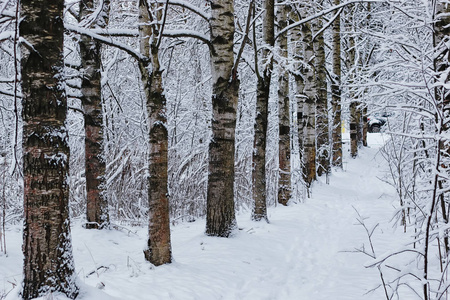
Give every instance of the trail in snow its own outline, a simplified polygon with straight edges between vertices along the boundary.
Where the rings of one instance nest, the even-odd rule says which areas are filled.
[[[180,224],[172,228],[172,240],[174,263],[154,268],[144,261],[143,251],[146,241],[146,228],[129,228],[132,232],[112,230],[108,231],[84,230],[79,222],[74,222],[72,233],[76,268],[82,293],[79,298],[84,300],[121,299],[133,300],[150,299],[197,299],[201,300],[222,299],[269,299],[338,300],[383,299],[384,292],[380,289],[367,293],[381,282],[377,270],[364,268],[364,263],[371,260],[368,256],[354,252],[355,248],[370,247],[363,227],[357,224],[357,210],[364,218],[369,227],[379,223],[374,239],[375,252],[379,255],[402,242],[401,229],[395,231],[390,220],[397,205],[394,189],[376,177],[386,177],[386,164],[378,153],[378,149],[382,142],[382,134],[370,134],[369,138],[370,148],[361,149],[358,159],[345,158],[344,171],[335,171],[331,177],[329,186],[321,180],[314,184],[312,197],[301,204],[293,204],[287,207],[280,206],[269,209],[270,224],[251,222],[248,212],[238,216],[239,231],[234,237],[227,239],[204,236],[205,220]],[[22,260],[21,249],[21,233],[19,227],[10,227],[7,233],[9,257],[0,256],[0,292],[11,290],[11,281],[20,284]],[[20,287],[15,287],[6,299],[17,300]],[[101,283],[105,286],[102,290],[95,287]],[[65,299],[61,294],[52,299]]]

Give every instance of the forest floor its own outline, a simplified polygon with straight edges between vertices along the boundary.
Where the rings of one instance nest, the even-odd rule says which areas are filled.
[[[239,231],[230,239],[209,237],[204,234],[205,220],[182,223],[172,227],[173,263],[155,268],[145,261],[142,251],[146,243],[147,233],[145,227],[130,227],[126,230],[84,230],[80,221],[72,223],[72,234],[75,262],[81,294],[78,299],[88,300],[197,299],[205,300],[220,299],[340,300],[385,299],[383,288],[374,289],[382,283],[377,268],[365,268],[373,259],[356,249],[372,252],[365,228],[357,221],[363,219],[368,229],[378,224],[372,236],[374,250],[377,256],[407,241],[401,229],[396,227],[394,215],[398,205],[394,188],[385,182],[388,178],[388,167],[379,151],[385,137],[381,134],[369,134],[369,147],[360,150],[359,158],[352,159],[346,150],[343,170],[334,170],[327,185],[322,179],[314,184],[311,197],[303,203],[269,208],[269,224],[264,222],[256,223],[251,221],[249,212],[240,213],[237,218]],[[6,300],[18,300],[22,277],[21,226],[10,226],[6,232],[8,255],[0,255],[0,299],[7,293]],[[41,299],[67,299],[59,294]]]

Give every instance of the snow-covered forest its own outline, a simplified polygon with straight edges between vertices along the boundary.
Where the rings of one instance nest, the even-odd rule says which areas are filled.
[[[279,0],[0,0],[0,299],[424,299],[449,299],[450,135],[450,5],[449,1],[346,0],[283,1]]]

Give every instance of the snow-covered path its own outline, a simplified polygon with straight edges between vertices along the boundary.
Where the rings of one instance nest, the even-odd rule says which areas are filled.
[[[380,223],[374,235],[375,250],[379,255],[401,241],[401,230],[396,231],[389,222],[397,204],[394,189],[377,178],[385,176],[386,164],[377,152],[382,139],[381,135],[369,135],[370,148],[363,149],[359,158],[355,159],[346,158],[345,170],[334,172],[328,185],[320,181],[314,185],[312,197],[304,203],[269,209],[270,224],[251,222],[248,214],[238,215],[239,232],[231,239],[207,237],[203,234],[205,225],[203,220],[174,226],[172,233],[174,263],[153,269],[144,259],[142,251],[146,242],[146,228],[131,228],[132,233],[125,231],[89,231],[82,229],[80,223],[75,223],[72,231],[76,266],[82,291],[80,299],[98,300],[105,299],[181,299],[267,299],[338,300],[383,299],[382,289],[366,293],[380,283],[377,269],[364,269],[364,263],[370,261],[370,257],[353,251],[365,244],[366,251],[370,249],[364,228],[357,224],[358,213],[364,217],[369,217],[365,221],[369,227]],[[0,293],[11,289],[10,281],[20,283],[21,277],[20,231],[12,227],[7,233],[10,256],[0,256]],[[15,288],[6,299],[16,300],[19,289]],[[101,283],[105,284],[103,289],[93,288]],[[52,298],[65,299],[62,295]],[[89,273],[99,267],[96,273]]]

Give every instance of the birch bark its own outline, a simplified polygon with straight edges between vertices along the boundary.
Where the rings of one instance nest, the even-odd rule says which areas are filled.
[[[162,78],[162,72],[159,61],[159,42],[161,26],[162,9],[156,9],[163,4],[151,4],[155,6],[149,7],[147,0],[139,0],[139,16],[140,52],[144,55],[145,59],[139,61],[139,64],[144,91],[147,99],[146,104],[149,122],[149,178],[148,184],[149,214],[149,235],[146,249],[144,250],[144,254],[147,261],[157,266],[172,262],[170,231],[169,204],[168,181],[168,139],[166,109],[166,99],[164,93]],[[149,10],[156,11],[154,15],[158,20],[153,20]]]
[[[237,226],[235,217],[234,188],[235,171],[234,167],[235,147],[235,132],[239,85],[239,79],[232,73],[234,62],[233,44],[235,28],[234,21],[234,5],[232,0],[211,0],[210,36],[212,45],[211,56],[212,84],[212,104],[213,108],[212,125],[212,139],[209,145],[209,163],[207,201],[206,234],[212,236],[229,237]]]
[[[82,77],[81,86],[81,99],[84,111],[85,133],[85,166],[87,198],[86,215],[87,221],[86,228],[91,228],[100,229],[109,225],[108,203],[103,192],[104,179],[106,164],[103,155],[103,120],[101,94],[101,43],[86,35],[81,35],[79,44],[80,48],[81,66],[81,73]],[[94,0],[82,0],[80,4],[80,16],[81,24],[89,28],[93,28],[97,27],[104,28],[108,22],[109,8],[109,1],[102,1],[101,13],[97,16],[93,16],[94,8]]]
[[[272,51],[274,43],[274,0],[265,0],[263,3],[264,7],[263,20],[263,43],[261,64],[262,68],[262,74],[258,74],[257,87],[256,112],[255,118],[254,133],[253,170],[252,175],[254,207],[253,208],[252,219],[256,221],[264,219],[268,222],[267,213],[266,184],[266,152],[267,136],[268,114],[268,105],[269,101],[270,87],[273,65]]]
[[[315,67],[315,56],[313,44],[312,28],[310,23],[306,23],[302,26],[303,48],[303,54],[304,64],[301,72],[304,79],[304,89],[302,95],[304,100],[303,103],[303,175],[308,191],[312,183],[316,178],[316,102],[318,93],[315,76],[316,72]],[[302,15],[308,15],[308,9],[304,6],[302,9]]]
[[[320,176],[324,175],[328,176],[331,170],[330,167],[330,145],[329,130],[328,107],[327,92],[326,69],[325,49],[324,34],[322,30],[322,19],[319,18],[313,22],[315,38],[313,44],[314,44],[315,60],[315,81],[317,92],[316,111],[316,115],[317,163],[317,175]]]
[[[332,62],[333,60],[332,68],[333,72],[332,76],[331,89],[332,97],[331,95],[332,117],[332,165],[338,167],[342,167],[342,142],[341,107],[341,85],[340,87],[341,79],[341,33],[340,16],[338,16],[332,24]],[[334,0],[334,5],[339,5],[340,0]]]
[[[278,89],[279,125],[279,168],[278,191],[278,202],[283,205],[286,205],[291,197],[291,166],[290,164],[291,148],[290,109],[289,86],[289,72],[284,65],[279,65]],[[280,30],[284,28],[288,25],[288,21],[287,17],[290,10],[287,5],[282,5],[277,11],[277,17]],[[280,57],[287,61],[288,57],[288,43],[287,32],[278,38],[280,51]]]
[[[303,39],[301,27],[296,27],[291,30],[291,39],[293,43],[293,49],[294,69],[291,73],[294,78],[294,92],[295,98],[294,100],[297,106],[297,119],[296,117],[298,134],[299,156],[299,160],[303,166],[303,144],[304,134],[303,130],[304,126],[303,121],[303,107],[304,99],[303,95],[304,85],[304,79],[302,73],[301,73],[303,61]],[[293,16],[294,22],[298,20],[298,16],[292,14]],[[304,168],[301,166],[302,170]]]
[[[36,298],[56,291],[61,292],[73,299],[78,295],[78,289],[75,282],[68,203],[69,189],[67,178],[69,173],[69,156],[68,135],[66,126],[67,100],[65,92],[63,38],[64,30],[63,19],[64,1],[60,0],[49,1],[45,0],[24,0],[20,2],[21,15],[19,29],[23,42],[21,48],[21,63],[23,106],[23,161],[24,183],[24,227],[23,236],[24,272],[22,298],[27,299]]]

